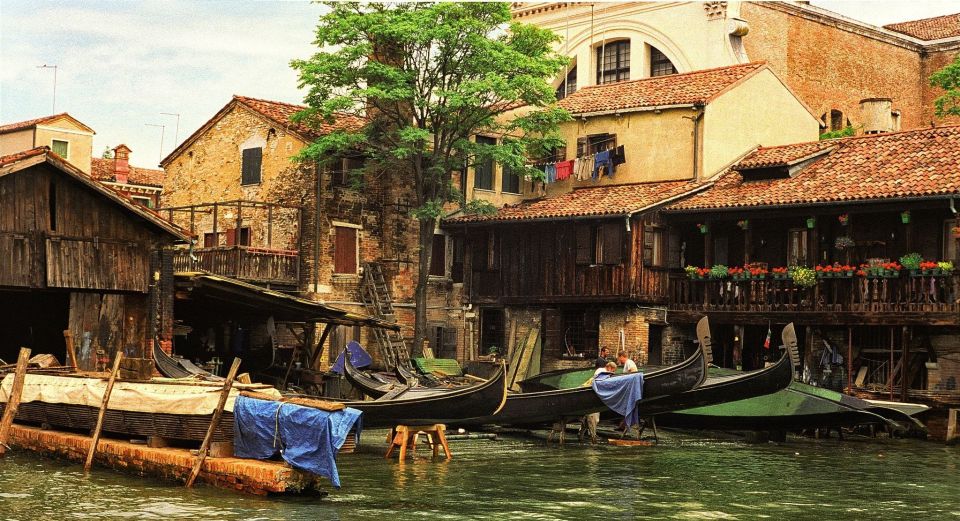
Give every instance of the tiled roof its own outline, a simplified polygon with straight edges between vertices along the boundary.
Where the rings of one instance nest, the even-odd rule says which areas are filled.
[[[956,37],[960,36],[960,13],[885,25],[884,28],[923,40],[933,40]]]
[[[756,72],[766,65],[762,62],[737,65],[623,82],[585,87],[559,101],[559,106],[574,114],[580,114],[650,107],[690,104],[704,104],[738,81]]]
[[[36,125],[44,123],[66,115],[68,114],[66,113],[57,114],[19,122],[12,123],[0,126],[0,134],[22,130],[34,127]]]
[[[161,187],[163,183],[164,174],[164,170],[149,169],[132,166],[129,166],[130,171],[128,175],[128,184]],[[114,159],[91,158],[91,176],[96,179],[104,181],[116,182]]]
[[[0,166],[4,166],[28,158],[44,154],[49,151],[49,147],[42,146],[36,148],[7,155],[0,157]]]
[[[826,140],[822,141],[760,148],[753,153],[747,156],[736,165],[738,169],[764,168],[791,165],[815,155],[820,152],[836,145],[835,140]]]
[[[307,125],[302,123],[292,124],[291,117],[295,114],[305,109],[305,106],[234,95],[234,99],[238,101],[275,122],[288,128],[306,138],[313,139],[337,130],[355,130],[360,128],[366,123],[366,119],[348,114],[338,115],[335,121],[331,123],[320,121]]]
[[[689,181],[666,181],[659,182],[579,188],[559,196],[528,201],[500,208],[497,213],[491,215],[469,214],[446,220],[449,223],[465,223],[555,219],[598,216],[596,217],[623,215],[645,209],[667,200],[706,186]]]
[[[771,149],[760,149],[718,179],[711,188],[669,206],[668,210],[701,210],[764,206],[829,204],[842,201],[857,202],[884,199],[943,196],[960,193],[960,126],[936,128],[831,140],[835,148],[791,177],[744,182],[737,169],[755,162],[754,157],[767,155]],[[800,156],[810,151],[811,143],[802,143],[778,148],[777,155]]]

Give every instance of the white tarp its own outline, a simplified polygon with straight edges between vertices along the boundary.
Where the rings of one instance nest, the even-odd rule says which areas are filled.
[[[222,387],[218,385],[206,385],[173,381],[166,383],[123,382],[116,381],[110,397],[108,409],[138,412],[192,415],[211,415],[218,403]],[[20,403],[35,402],[81,405],[99,408],[108,382],[97,378],[70,377],[27,374]],[[276,389],[258,385],[249,385],[234,383],[224,409],[231,412],[240,390],[248,389],[280,399],[281,395]],[[13,386],[14,374],[8,374],[0,384],[0,402],[7,402]]]

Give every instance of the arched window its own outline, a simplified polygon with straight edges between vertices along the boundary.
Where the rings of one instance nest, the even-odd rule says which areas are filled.
[[[663,53],[651,45],[650,50],[650,72],[651,77],[668,75],[677,73],[677,70],[668,57]]]
[[[833,108],[830,112],[830,130],[833,131],[841,130],[843,127],[843,115],[842,111]]]
[[[630,40],[622,40],[604,44],[596,48],[597,58],[597,84],[611,83],[630,80]]]
[[[556,99],[559,100],[564,98],[568,95],[574,93],[577,89],[577,68],[575,65],[568,73],[565,79],[558,87],[556,91]]]

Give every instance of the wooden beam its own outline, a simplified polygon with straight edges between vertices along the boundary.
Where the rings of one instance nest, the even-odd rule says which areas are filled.
[[[234,359],[223,386],[218,404],[212,415],[211,422],[205,435],[198,453],[198,457],[190,473],[186,482],[186,487],[192,487],[201,469],[202,465],[208,454],[213,435],[218,425],[231,390],[241,362],[241,358],[234,358]]]
[[[319,355],[321,354],[323,350],[322,346],[326,341],[330,333],[337,324],[327,323],[315,348],[310,362],[310,369],[314,369],[319,359]]]
[[[14,380],[10,395],[6,404],[0,425],[0,456],[4,455],[7,447],[7,443],[14,418],[16,416],[25,379],[25,375],[31,353],[31,349],[22,346],[19,354],[14,375]]]
[[[116,354],[108,382],[101,403],[96,424],[93,432],[84,467],[85,472],[89,471],[92,465],[94,457],[101,433],[105,415],[115,382],[118,374],[121,361],[123,356],[122,350],[118,350]]]
[[[63,331],[63,335],[65,340],[65,345],[67,360],[68,364],[74,368],[79,369],[78,361],[77,361],[72,332],[68,329]]]

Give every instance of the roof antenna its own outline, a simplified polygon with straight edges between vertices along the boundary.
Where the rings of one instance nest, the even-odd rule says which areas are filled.
[[[48,65],[44,64],[35,68],[48,69],[53,69],[54,73],[53,95],[52,110],[51,115],[56,114],[55,108],[56,98],[57,73],[58,66],[56,65]]]

